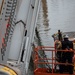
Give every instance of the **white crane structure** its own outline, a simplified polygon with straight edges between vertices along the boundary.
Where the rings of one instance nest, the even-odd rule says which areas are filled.
[[[28,73],[28,69],[31,55],[33,42],[34,40],[34,35],[37,22],[38,16],[40,5],[41,0],[0,0],[0,75],[27,75]]]

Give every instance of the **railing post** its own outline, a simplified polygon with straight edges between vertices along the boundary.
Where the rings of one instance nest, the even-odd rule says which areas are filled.
[[[52,52],[52,74],[53,72],[53,50]]]

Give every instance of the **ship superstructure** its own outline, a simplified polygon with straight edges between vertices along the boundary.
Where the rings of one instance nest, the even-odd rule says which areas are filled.
[[[0,13],[0,63],[2,67],[1,66],[1,71],[4,71],[8,73],[10,75],[12,75],[13,71],[11,74],[11,72],[7,72],[9,69],[13,69],[16,73],[13,74],[16,75],[26,75],[28,73],[28,69],[31,55],[33,43],[34,37],[34,35],[37,19],[40,6],[40,0],[1,0]],[[0,72],[2,73],[4,72]]]
[[[34,36],[35,30],[37,23],[38,17],[41,1],[42,0],[1,0],[0,3],[0,74],[3,75],[28,75],[29,69],[28,71],[31,56],[32,52],[32,49],[34,51],[33,54],[34,70],[34,75],[69,75],[69,74],[65,72],[62,74],[60,74],[57,68],[58,68],[57,65],[59,65],[63,63],[59,63],[56,59],[56,54],[57,50],[55,46],[55,42],[54,45],[54,47],[39,46],[37,47],[34,46]],[[48,57],[45,55],[45,52],[50,52],[51,56],[50,58],[46,58]],[[75,66],[73,64],[65,63],[62,64],[64,65],[71,65]],[[41,56],[41,53],[43,53],[43,56]],[[34,50],[33,49],[33,47],[35,47]],[[74,52],[73,50],[72,52]],[[42,66],[39,66],[40,65]]]

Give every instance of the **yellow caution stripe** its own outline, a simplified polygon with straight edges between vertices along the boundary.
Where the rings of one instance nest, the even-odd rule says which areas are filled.
[[[17,75],[17,73],[13,70],[7,67],[4,67],[0,69],[0,71],[8,73],[10,75]]]

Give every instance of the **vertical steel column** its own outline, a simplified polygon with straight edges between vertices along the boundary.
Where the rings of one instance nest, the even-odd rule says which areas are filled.
[[[32,46],[34,35],[36,24],[38,16],[40,5],[40,1],[42,0],[35,0],[35,4],[33,14],[32,16],[31,25],[26,25],[29,26],[29,30],[30,30],[28,34],[29,38],[29,41],[28,46],[26,50],[26,52],[25,55],[26,53],[25,58],[25,63],[24,61],[25,65],[25,74],[27,74],[30,60],[32,50]]]

